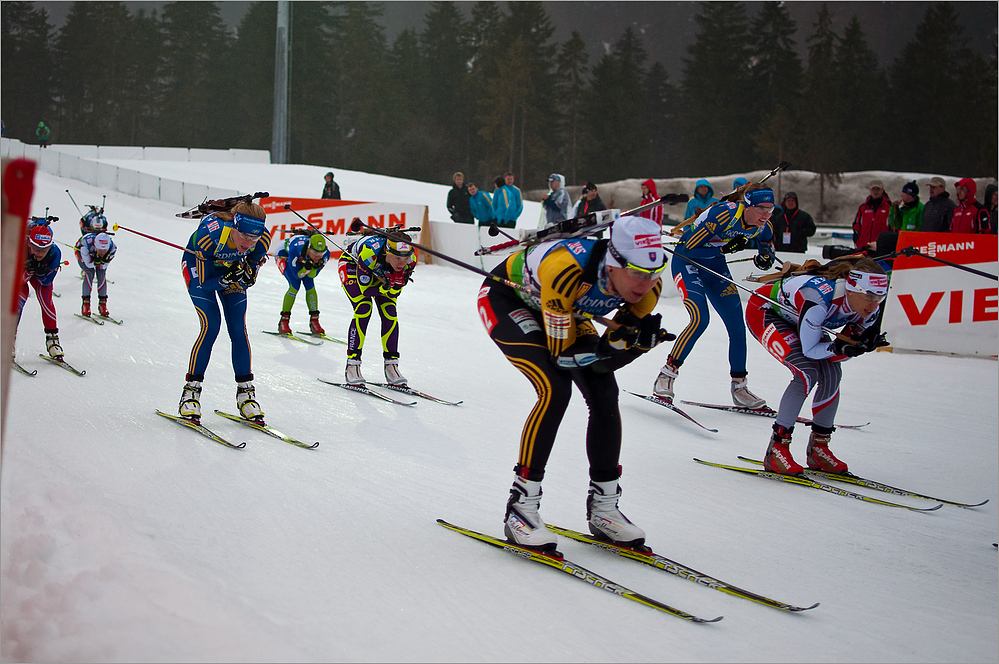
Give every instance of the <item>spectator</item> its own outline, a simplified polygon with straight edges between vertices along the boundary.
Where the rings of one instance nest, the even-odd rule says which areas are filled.
[[[994,184],[989,184],[986,188],[984,196],[984,204],[989,217],[988,233],[997,234],[997,199],[999,199],[999,188]]]
[[[885,194],[882,180],[872,180],[869,186],[870,194],[864,203],[859,206],[858,211],[852,226],[854,243],[856,248],[874,251],[877,245],[877,238],[881,233],[889,230],[888,221],[892,200]]]
[[[564,176],[554,173],[549,176],[548,181],[550,189],[542,198],[543,210],[545,214],[545,227],[550,226],[560,221],[567,220],[571,204],[570,198],[564,187]]]
[[[734,179],[732,186],[733,191],[737,189],[741,186],[747,184],[748,182],[747,178],[741,176]]]
[[[575,206],[573,216],[576,217],[602,210],[608,209],[598,194],[597,187],[594,183],[588,181],[583,187],[581,197]]]
[[[447,197],[447,208],[451,215],[452,220],[458,223],[474,224],[474,219],[470,204],[470,195],[468,189],[464,184],[464,177],[462,172],[456,172],[453,177],[454,184]]]
[[[951,223],[952,213],[956,206],[946,190],[945,181],[939,177],[932,177],[928,183],[929,197],[924,206],[923,217],[920,231],[926,232],[949,232]]]
[[[650,178],[641,183],[642,198],[639,205],[645,205],[657,201],[659,198],[654,180]],[[639,213],[639,216],[652,219],[662,226],[663,220],[663,207],[661,205]]]
[[[924,208],[924,204],[919,199],[919,188],[915,181],[911,181],[902,187],[901,202],[897,202],[892,205],[889,216],[889,225],[893,231],[920,231]]]
[[[45,148],[47,145],[50,134],[50,130],[43,121],[39,121],[35,134],[39,142],[40,147]]]
[[[976,197],[977,186],[972,178],[964,178],[955,182],[956,197],[958,204],[952,214],[952,221],[950,231],[954,233],[987,233],[989,229],[988,213],[983,205],[977,202]]]
[[[478,189],[474,182],[469,182],[467,185],[469,196],[469,202],[473,216],[478,220],[480,226],[488,225],[496,219],[493,210],[493,202],[487,192]]]
[[[719,200],[714,195],[713,189],[707,179],[698,179],[695,184],[695,191],[694,195],[688,202],[685,211],[685,219],[689,219],[699,214],[706,209]]]
[[[798,197],[794,191],[789,191],[784,195],[781,208],[777,209],[771,219],[774,239],[774,249],[781,251],[803,253],[807,251],[807,238],[813,236],[817,230],[811,214],[800,210],[798,206]]]
[[[523,210],[523,204],[520,190],[514,184],[514,174],[508,170],[503,176],[497,178],[492,201],[493,211],[499,227],[514,228]]]
[[[324,199],[328,199],[341,200],[341,195],[339,185],[334,180],[334,176],[333,172],[327,172],[324,177],[325,183],[321,198]]]

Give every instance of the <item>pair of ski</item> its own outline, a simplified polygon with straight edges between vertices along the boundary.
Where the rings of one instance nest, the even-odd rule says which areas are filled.
[[[753,408],[731,405],[706,403],[690,401],[682,401],[682,403],[705,408],[772,418],[776,418],[778,412],[768,407]],[[677,406],[670,400],[653,395],[645,395],[628,391],[628,393],[671,410],[703,429],[714,433],[718,433],[717,429],[710,428],[702,424],[686,412]],[[835,425],[839,428],[848,429],[858,429],[871,424],[869,423],[854,425]],[[812,420],[798,416],[797,422],[806,425],[812,425]]]
[[[319,378],[320,382],[336,386],[346,390],[366,395],[401,406],[415,406],[417,402],[408,402],[397,400],[373,390],[368,387],[368,383],[352,384],[329,381]],[[406,384],[400,385],[395,385],[388,383],[369,383],[378,387],[425,399],[440,404],[452,406],[460,405],[464,401],[451,402],[427,394],[410,387]]]
[[[85,316],[76,312],[74,315],[84,320],[86,320],[97,325],[104,325],[104,321],[110,322],[116,325],[122,325],[124,320],[115,319],[109,316],[97,315],[91,315]]]
[[[319,442],[309,444],[291,437],[261,421],[248,420],[239,416],[217,410],[213,411],[220,416],[239,423],[293,445],[299,447],[307,449],[313,449],[319,446]],[[243,449],[246,445],[245,441],[238,444],[233,443],[201,424],[200,420],[193,419],[165,413],[157,409],[156,413],[181,425],[191,429],[212,440],[224,446],[235,449]]]
[[[331,337],[324,334],[299,331],[295,333],[283,333],[274,331],[262,330],[261,332],[287,339],[297,341],[306,344],[316,346],[322,345],[324,340],[346,345],[348,342]],[[317,342],[308,340],[304,336],[321,339]]]
[[[777,473],[760,468],[747,468],[705,461],[694,458],[698,463],[761,477],[768,479],[795,484],[863,501],[920,512],[926,512],[938,510],[945,504],[966,508],[972,508],[984,505],[988,500],[972,504],[943,499],[881,483],[849,473],[834,473],[806,468],[803,473],[795,475]],[[836,486],[817,481],[813,477],[850,484],[895,495],[934,501],[939,504],[931,507],[921,508],[884,500],[846,490]],[[762,461],[742,456],[738,456],[739,460],[762,466]]]
[[[81,377],[86,375],[86,370],[79,370],[73,367],[62,359],[58,359],[44,354],[39,354],[39,357],[59,366],[73,374]],[[15,361],[12,361],[13,367],[19,372],[30,377],[37,375],[37,369],[29,371]]]
[[[438,519],[438,523],[446,528],[513,554],[521,558],[542,564],[579,579],[593,586],[691,622],[703,623],[720,621],[722,617],[707,619],[696,616],[629,589],[566,559],[558,552],[544,552],[522,546]],[[805,607],[797,606],[769,598],[714,578],[652,551],[641,551],[598,539],[588,534],[549,524],[549,529],[557,534],[579,542],[595,546],[624,558],[648,565],[659,570],[733,596],[753,601],[777,609],[790,612],[799,612],[816,608],[818,603]]]

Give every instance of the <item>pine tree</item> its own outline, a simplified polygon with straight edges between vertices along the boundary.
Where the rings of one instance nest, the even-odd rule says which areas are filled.
[[[646,172],[649,177],[669,177],[681,175],[677,162],[677,156],[679,152],[679,138],[676,130],[678,111],[679,93],[675,86],[670,82],[667,70],[660,62],[655,62],[649,69],[645,85],[647,105],[649,156]]]
[[[60,128],[53,113],[54,106],[55,84],[53,77],[54,60],[50,37],[54,29],[49,22],[47,11],[31,2],[14,1],[0,3],[0,64],[2,68],[5,135],[30,143],[35,143],[35,131],[39,121],[45,121],[55,136]]]
[[[573,30],[570,39],[561,45],[557,59],[558,80],[560,84],[559,98],[563,106],[564,125],[562,129],[564,140],[560,161],[566,164],[567,177],[570,182],[576,183],[580,182],[577,171],[580,161],[580,145],[588,139],[582,126],[582,116],[585,97],[589,94],[587,65],[588,57],[584,41],[577,31]]]
[[[836,135],[843,151],[843,170],[882,170],[886,168],[885,151],[889,141],[898,140],[898,135],[886,133],[885,114],[888,91],[886,76],[879,66],[877,57],[866,41],[859,21],[854,14],[844,29],[842,38],[837,41],[834,58],[835,89],[838,93],[839,129]]]
[[[681,120],[682,140],[682,165],[692,175],[748,170],[754,166],[752,140],[755,94],[751,87],[749,72],[748,22],[745,5],[741,3],[700,2],[694,19],[699,28],[694,43],[687,48],[690,58],[684,58],[681,85],[683,99]]]

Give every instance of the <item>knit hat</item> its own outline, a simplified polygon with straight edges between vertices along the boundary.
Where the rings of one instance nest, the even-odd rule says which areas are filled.
[[[661,228],[658,223],[648,218],[635,216],[622,216],[612,224],[606,260],[608,266],[617,267],[635,268],[645,271],[659,271],[665,267],[666,259],[661,240]]]
[[[915,181],[911,181],[902,186],[902,193],[907,194],[914,197],[918,197],[919,193],[919,187]]]
[[[775,202],[773,189],[765,188],[747,191],[744,195],[744,201],[750,206],[755,207],[765,203],[774,204]]]
[[[788,191],[783,197],[782,202],[788,199],[788,198],[792,198],[797,202],[798,202],[798,198],[796,192],[792,191]]]
[[[324,253],[326,250],[326,238],[321,234],[318,233],[311,236],[309,240],[309,244],[311,249],[319,253]]]
[[[94,248],[100,252],[105,252],[109,250],[111,246],[111,238],[105,233],[98,233],[94,239]]]

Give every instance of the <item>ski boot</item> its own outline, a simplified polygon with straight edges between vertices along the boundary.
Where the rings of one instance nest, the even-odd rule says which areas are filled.
[[[109,311],[107,307],[107,296],[101,297],[99,296],[98,308],[99,316],[110,317]]]
[[[348,385],[364,385],[366,381],[361,373],[361,361],[358,359],[348,359],[345,371],[345,379]]]
[[[804,468],[795,462],[789,450],[793,428],[786,428],[775,423],[773,427],[773,434],[763,463],[765,470],[781,474],[797,475],[803,472]]]
[[[282,311],[280,315],[280,319],[277,328],[277,332],[280,334],[291,334],[290,321],[290,317],[291,313]]]
[[[598,482],[590,480],[587,502],[587,519],[590,532],[599,539],[605,539],[622,546],[639,549],[644,545],[645,533],[642,529],[634,525],[617,507],[621,491],[618,481]]]
[[[754,394],[748,388],[746,374],[738,377],[733,376],[731,382],[731,393],[734,405],[754,409],[762,408],[766,406],[765,400]]]
[[[259,404],[255,399],[255,392],[252,380],[237,383],[236,401],[240,414],[244,419],[258,421],[263,421],[264,414]]]
[[[310,331],[314,334],[325,335],[325,331],[321,325],[319,321],[319,316],[320,312],[317,310],[308,312],[310,313]]]
[[[46,331],[46,349],[50,357],[57,360],[63,359],[64,355],[63,349],[61,347],[57,331]]]
[[[179,405],[179,415],[184,418],[199,421],[201,416],[200,397],[202,389],[202,382],[189,380],[185,385]]]
[[[81,315],[87,317],[91,316],[91,298],[83,298],[82,301]]]
[[[828,447],[832,432],[835,428],[828,428],[817,426],[813,424],[807,448],[807,463],[809,468],[834,473],[847,473],[848,465],[834,456]]]
[[[653,394],[657,397],[672,404],[674,396],[673,384],[678,375],[678,367],[673,364],[672,358],[667,358],[667,362],[663,367],[654,385]]]
[[[398,370],[398,358],[394,359],[386,359],[384,362],[384,374],[387,382],[394,386],[403,386],[407,384],[407,380]]]
[[[557,544],[557,536],[548,529],[538,512],[542,493],[541,482],[527,480],[517,475],[510,492],[504,523],[504,532],[508,540],[518,545],[543,551],[554,551]]]

